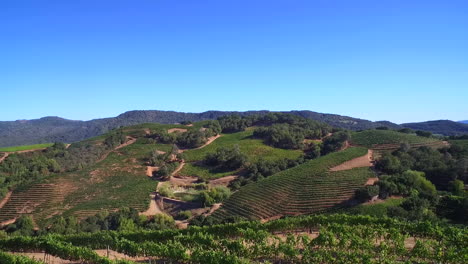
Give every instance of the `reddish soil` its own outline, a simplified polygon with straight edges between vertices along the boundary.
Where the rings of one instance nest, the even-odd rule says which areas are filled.
[[[170,178],[170,180],[171,184],[177,186],[189,186],[197,182],[198,180],[198,178],[197,177],[185,176],[174,176]]]
[[[366,183],[365,185],[373,185],[380,180],[378,179],[380,178],[374,177],[376,178],[369,178]]]
[[[153,173],[159,170],[159,167],[147,166],[146,175],[149,177],[153,177]]]
[[[0,159],[0,163],[7,158],[10,154],[25,153],[38,151],[42,151],[46,149],[47,148],[38,148],[40,149],[26,150],[18,151],[8,152],[4,152],[2,157]]]
[[[14,219],[5,220],[7,221],[0,222],[0,227],[4,227],[4,226],[14,223],[16,220],[16,218],[12,218]]]
[[[201,149],[207,146],[217,139],[217,138],[221,137],[221,135],[218,135],[208,138],[207,142],[203,145],[197,148],[191,149],[180,149],[179,152],[183,152],[188,150],[192,150]]]
[[[206,217],[211,215],[212,214],[221,207],[222,203],[215,203],[217,204],[213,204],[213,205],[210,209],[209,211],[204,214],[202,214]]]
[[[9,200],[12,194],[12,191],[9,191],[6,195],[0,202],[0,208],[2,208]]]
[[[99,159],[96,163],[100,162],[107,158],[108,155],[113,152],[117,150],[132,144],[136,142],[137,139],[136,138],[128,137],[127,135],[127,142],[116,147],[114,150],[107,153]]]
[[[368,149],[368,153],[365,155],[345,162],[339,165],[329,169],[329,171],[337,171],[350,170],[354,168],[367,167],[371,167],[372,165],[372,159],[373,151]]]
[[[40,252],[30,253],[23,252],[19,253],[20,252],[15,252],[11,254],[13,254],[25,256],[29,258],[33,259],[37,261],[44,261],[44,263],[51,264],[75,264],[82,263],[79,261],[74,261],[66,260],[53,256],[49,255],[48,254],[46,259],[44,259],[45,255],[45,254]]]
[[[2,160],[5,160],[9,155],[9,153],[3,153],[3,155],[0,159],[0,163],[4,161]]]
[[[177,175],[178,172],[182,169],[185,164],[185,161],[182,160],[177,168],[172,172],[170,177],[172,177],[176,175]]]
[[[157,200],[157,196],[156,193],[153,193],[149,196],[151,197],[149,207],[145,212],[141,212],[140,215],[150,216],[158,214],[164,214],[164,212],[160,207]]]
[[[175,133],[173,132],[180,133],[187,132],[187,129],[175,128],[171,128],[173,129],[170,129],[169,128],[168,133]]]
[[[209,181],[209,185],[214,186],[228,186],[231,182],[239,177],[240,176],[232,175],[231,176],[227,176],[220,178],[212,180]]]

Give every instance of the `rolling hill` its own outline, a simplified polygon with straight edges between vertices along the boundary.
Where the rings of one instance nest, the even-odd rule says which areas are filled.
[[[375,177],[373,172],[367,167],[338,171],[329,171],[329,169],[342,163],[367,154],[368,149],[356,147],[327,155],[273,175],[261,181],[246,186],[231,196],[218,211],[214,213],[213,217],[222,219],[234,216],[240,216],[249,219],[266,220],[291,215],[296,215],[322,212],[346,202],[354,195],[354,191],[363,186],[369,178]]]
[[[146,123],[174,124],[184,121],[192,121],[192,122],[217,119],[219,117],[231,114],[237,114],[242,116],[258,114],[264,114],[271,111],[249,111],[243,112],[221,111],[209,111],[201,113],[188,113],[168,111],[147,110],[149,111],[130,111],[122,114],[116,117],[90,120],[91,121],[79,121],[69,120],[58,117],[47,117],[31,120],[5,121],[0,121],[0,147],[24,145],[55,142],[64,142],[68,143],[75,142],[103,134],[112,129],[120,127]],[[314,120],[324,122],[332,126],[346,129],[357,130],[373,128],[381,126],[386,126],[390,128],[402,128],[397,125],[386,121],[376,122],[350,117],[331,114],[326,114],[309,111],[290,111],[283,113],[288,113]]]
[[[400,125],[406,128],[410,128],[416,130],[420,130],[432,132],[433,134],[437,134],[451,136],[466,134],[468,134],[468,124],[465,124],[448,120],[437,120],[435,121],[431,121],[415,123],[406,123]]]

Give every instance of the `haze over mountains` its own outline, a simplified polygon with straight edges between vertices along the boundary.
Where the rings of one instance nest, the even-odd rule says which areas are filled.
[[[145,111],[132,111],[126,112],[116,117],[97,119],[86,121],[81,121],[69,120],[58,117],[44,117],[39,119],[10,121],[0,121],[0,147],[53,142],[74,142],[102,134],[110,130],[118,127],[150,122],[167,124],[178,123],[184,121],[197,121],[215,119],[221,116],[232,114],[244,115],[263,114],[270,112],[266,110],[258,111],[232,112],[234,111],[208,111],[200,113],[189,113],[170,111],[147,110]],[[388,121],[379,121],[375,122],[367,120],[333,114],[327,114],[304,110],[305,111],[285,111],[282,113],[289,113],[303,117],[323,122],[336,127],[353,130],[358,130],[367,129],[385,126],[391,129],[399,129],[406,127],[417,130],[425,130],[436,134],[449,135],[456,135],[468,133],[468,124],[463,124],[464,121],[456,122],[447,120],[431,121],[416,123],[408,123],[399,125]]]

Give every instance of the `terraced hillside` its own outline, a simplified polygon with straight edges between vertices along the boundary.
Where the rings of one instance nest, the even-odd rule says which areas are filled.
[[[401,133],[396,131],[388,130],[364,130],[366,131],[356,132],[352,134],[351,143],[352,145],[361,146],[367,147],[374,150],[374,157],[377,158],[381,155],[382,152],[388,151],[392,151],[398,149],[402,143],[408,143],[412,148],[416,148],[424,146],[435,148],[441,148],[449,145],[446,141],[436,140],[438,139],[419,136],[412,134]]]
[[[155,192],[159,181],[147,174],[148,168],[156,168],[148,166],[150,157],[156,150],[162,153],[171,151],[173,144],[165,144],[154,139],[153,132],[158,131],[167,131],[171,134],[181,133],[188,130],[201,131],[207,122],[198,122],[190,125],[144,124],[122,128],[123,135],[127,138],[126,143],[102,153],[95,157],[96,162],[81,169],[65,172],[51,174],[35,183],[14,190],[0,207],[0,222],[9,223],[23,214],[31,215],[38,225],[46,224],[51,217],[60,215],[67,216],[76,216],[80,219],[94,215],[103,210],[114,211],[123,207],[130,207],[142,212],[147,211],[151,199],[149,195]],[[187,160],[179,167],[183,170],[172,173],[187,176],[196,183],[198,178],[211,179],[234,174],[238,171],[216,172],[198,163],[206,154],[214,151],[220,147],[231,147],[238,144],[242,152],[248,156],[249,160],[257,160],[260,156],[268,160],[274,160],[286,158],[296,159],[303,155],[303,150],[288,150],[276,148],[266,145],[259,139],[252,138],[252,129],[242,132],[218,135],[214,141],[202,148],[192,149],[182,149]],[[103,145],[108,136],[107,134],[83,141],[77,144]],[[219,180],[234,180],[236,176],[231,176]],[[170,181],[177,185],[179,178]],[[227,185],[229,181],[220,183]]]
[[[264,159],[274,161],[285,158],[292,159],[296,159],[303,155],[303,151],[299,150],[289,150],[272,147],[264,144],[262,140],[253,138],[253,130],[250,129],[246,131],[228,134],[223,134],[211,144],[201,149],[188,150],[184,152],[185,156],[186,164],[179,174],[183,176],[196,176],[205,179],[212,179],[235,174],[239,171],[213,171],[212,168],[202,165],[199,161],[203,160],[206,154],[216,151],[216,149],[223,147],[231,147],[235,145],[239,146],[241,152],[245,154],[250,161],[256,161],[261,157]]]
[[[156,144],[148,144],[137,139],[145,135],[149,128],[135,127],[126,128],[124,132],[129,140],[108,153],[104,153],[98,162],[93,165],[80,170],[52,175],[36,184],[30,185],[14,191],[9,199],[0,210],[0,222],[14,219],[24,214],[32,215],[36,222],[40,223],[55,215],[74,215],[81,218],[93,215],[102,210],[116,210],[122,207],[131,207],[144,212],[148,206],[150,193],[155,190],[157,182],[146,176],[146,162],[152,150],[170,149],[170,145]],[[101,144],[106,136],[102,136],[86,141],[93,144]],[[152,124],[150,128],[165,127],[164,125]]]
[[[330,154],[276,174],[256,183],[249,184],[230,197],[218,211],[214,212],[213,217],[221,219],[233,216],[239,216],[251,219],[259,219],[266,220],[281,217],[287,215],[295,215],[315,213],[328,210],[345,202],[352,197],[356,189],[365,185],[368,178],[374,177],[373,173],[368,167],[358,168],[342,171],[331,172],[329,169],[344,162],[367,154],[367,148],[352,147],[343,151]]]

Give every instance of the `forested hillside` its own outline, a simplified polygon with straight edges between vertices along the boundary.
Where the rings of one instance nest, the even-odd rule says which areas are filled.
[[[401,125],[406,128],[410,128],[416,130],[420,130],[432,132],[433,134],[437,134],[450,136],[466,134],[468,133],[468,124],[461,123],[448,120],[438,120],[434,121],[431,121],[415,123],[406,123]]]
[[[68,120],[57,117],[46,117],[39,119],[0,122],[0,147],[56,142],[64,142],[71,143],[102,134],[114,128],[145,123],[150,123],[173,124],[185,121],[192,121],[213,120],[219,117],[235,113],[240,116],[261,115],[271,111],[252,111],[240,112],[218,111],[209,111],[201,113],[186,113],[170,111],[162,111],[152,110],[150,111],[132,111],[124,113],[116,117],[110,118],[97,119],[88,121],[76,121]],[[376,122],[344,116],[318,113],[310,111],[290,111],[289,113],[310,119],[323,122],[333,126],[346,129],[357,130],[373,128],[381,126],[386,126],[392,128],[398,128],[398,125],[388,122]]]

